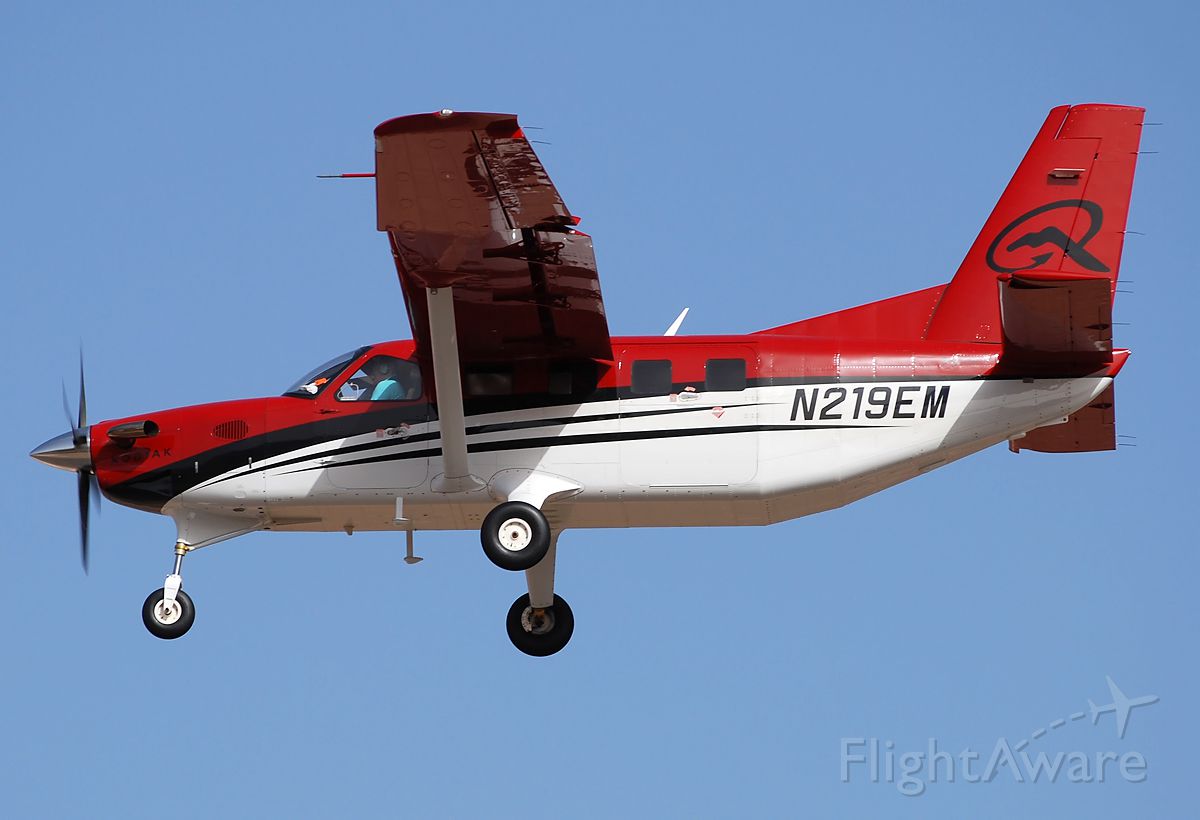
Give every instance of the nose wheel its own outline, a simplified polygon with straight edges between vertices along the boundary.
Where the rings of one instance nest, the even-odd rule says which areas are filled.
[[[508,636],[515,647],[527,655],[543,657],[555,654],[566,646],[572,636],[574,625],[573,614],[568,604],[559,595],[554,595],[552,607],[536,608],[531,606],[529,594],[524,594],[514,602],[507,615],[506,624]]]
[[[148,630],[158,638],[170,640],[181,637],[191,628],[195,619],[195,607],[189,595],[181,590],[176,591],[174,600],[166,601],[164,589],[156,589],[147,598],[142,609],[143,622]]]

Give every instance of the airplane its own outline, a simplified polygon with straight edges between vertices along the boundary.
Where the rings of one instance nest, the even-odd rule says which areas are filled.
[[[506,631],[517,649],[535,657],[555,654],[570,641],[575,616],[554,585],[558,537],[572,528],[762,526],[837,508],[996,444],[1049,453],[1115,450],[1113,381],[1130,354],[1112,344],[1112,307],[1144,114],[1140,107],[1090,104],[1053,108],[959,268],[947,283],[757,332],[726,335],[678,335],[614,337],[609,333],[591,239],[562,200],[514,115],[441,111],[390,119],[375,128],[375,172],[349,175],[374,178],[378,227],[388,238],[414,338],[365,345],[313,368],[278,396],[168,409],[88,425],[82,365],[78,416],[71,429],[30,453],[44,463],[77,473],[82,559],[87,570],[90,495],[171,518],[176,526],[173,570],[143,604],[143,623],[158,638],[178,639],[194,624],[195,604],[182,587],[182,559],[193,551],[255,531],[403,531],[411,564],[415,532],[477,529],[486,558],[505,570],[524,573],[526,590],[507,612]]]
[[[1110,677],[1106,676],[1106,680],[1113,698],[1113,702],[1104,706],[1097,706],[1090,698],[1088,702],[1092,724],[1097,725],[1100,715],[1114,711],[1119,739],[1123,739],[1125,734],[1131,710],[1137,707],[1157,703],[1160,697],[1152,695],[1130,698],[1121,691]]]

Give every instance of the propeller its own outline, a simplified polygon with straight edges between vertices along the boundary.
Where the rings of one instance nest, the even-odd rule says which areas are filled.
[[[86,395],[83,356],[81,351],[80,365],[78,415],[75,419],[70,409],[64,383],[62,392],[63,408],[71,429],[70,436],[71,450],[76,457],[68,468],[77,472],[77,497],[79,509],[81,562],[86,574],[89,567],[89,516],[93,501],[99,513],[100,505],[100,489],[91,462],[89,450],[89,430],[87,422]],[[33,453],[35,458],[46,451],[51,442],[47,443]]]

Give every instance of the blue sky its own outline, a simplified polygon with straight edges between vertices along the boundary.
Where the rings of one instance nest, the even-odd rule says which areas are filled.
[[[604,4],[202,4],[6,4],[0,14],[3,293],[10,396],[0,411],[4,460],[0,552],[0,816],[472,816],[1173,817],[1194,811],[1196,708],[1195,389],[1190,373],[1196,309],[1196,8],[1189,4]],[[371,128],[389,116],[438,109],[513,111],[540,130],[540,156],[595,243],[613,333],[658,333],[688,304],[685,332],[745,332],[943,282],[952,274],[1050,106],[1091,101],[1145,105],[1150,111],[1133,199],[1122,277],[1117,341],[1135,352],[1117,384],[1119,432],[1138,437],[1115,453],[1045,456],[996,448],[838,511],[763,529],[580,531],[562,537],[557,580],[578,621],[570,648],[543,662],[517,654],[505,637],[502,617],[523,583],[487,563],[472,532],[427,534],[417,545],[426,562],[409,568],[394,534],[252,535],[192,555],[184,572],[199,615],[184,641],[158,642],[140,625],[140,603],[170,567],[171,521],[107,504],[94,526],[92,575],[79,572],[73,479],[29,460],[30,448],[65,429],[58,393],[84,344],[93,420],[206,401],[276,393],[312,366],[357,344],[409,335],[369,182],[318,182],[316,173],[371,170]],[[1111,715],[1054,728],[1029,751],[1141,754],[1146,780],[1126,783],[1110,765],[1105,783],[1018,782],[1004,769],[989,783],[933,782],[917,797],[857,770],[840,779],[842,738],[873,737],[901,751],[993,751],[1107,697],[1106,674],[1131,695],[1158,694],[1118,739]]]

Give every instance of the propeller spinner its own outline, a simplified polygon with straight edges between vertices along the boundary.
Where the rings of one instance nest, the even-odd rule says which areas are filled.
[[[86,416],[86,397],[82,355],[80,365],[80,389],[77,424],[73,419],[68,406],[65,387],[63,391],[63,404],[71,431],[50,439],[33,450],[30,454],[34,459],[57,468],[77,473],[77,492],[80,521],[81,559],[85,574],[88,569],[89,550],[88,543],[89,516],[92,497],[98,508],[100,499],[99,487],[91,461],[89,429]]]

